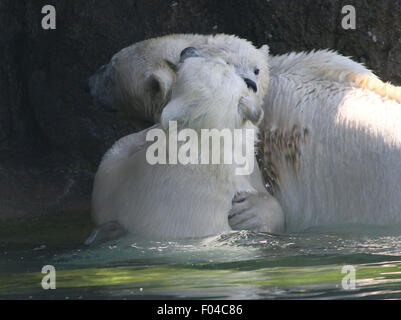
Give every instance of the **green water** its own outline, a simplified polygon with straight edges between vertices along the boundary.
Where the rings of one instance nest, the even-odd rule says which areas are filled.
[[[352,227],[320,228],[297,234],[277,236],[247,232],[235,232],[202,239],[167,242],[136,242],[128,237],[90,248],[81,245],[91,229],[90,221],[72,217],[68,218],[56,217],[25,222],[3,223],[0,228],[0,299],[189,299],[193,298],[202,299],[388,299],[401,298],[401,231],[400,227],[384,228]],[[43,290],[41,283],[43,275],[41,271],[44,265],[53,265],[56,270],[56,290]],[[354,266],[356,275],[355,289],[343,289],[342,279],[347,275],[341,272],[344,265]]]

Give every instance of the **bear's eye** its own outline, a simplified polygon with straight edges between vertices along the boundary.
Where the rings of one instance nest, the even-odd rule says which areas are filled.
[[[260,69],[256,68],[255,67],[254,73],[255,75],[259,75]]]

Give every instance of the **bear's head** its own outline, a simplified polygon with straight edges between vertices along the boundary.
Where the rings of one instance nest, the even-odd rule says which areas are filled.
[[[90,90],[96,105],[103,107],[107,109],[120,112],[140,126],[145,127],[159,121],[162,110],[171,98],[171,89],[176,80],[177,68],[182,50],[188,47],[195,47],[209,56],[218,57],[229,63],[245,84],[248,91],[248,96],[253,97],[255,103],[262,105],[264,96],[267,92],[268,82],[268,46],[264,45],[259,50],[248,41],[234,36],[222,34],[212,36],[187,34],[189,35],[171,35],[142,41],[122,50],[113,57],[110,63],[100,68],[89,80]]]
[[[170,101],[163,110],[161,117],[161,126],[168,131],[169,121],[176,121],[178,129],[190,128],[199,131],[203,129],[240,129],[251,126],[257,126],[263,117],[263,111],[260,105],[256,101],[254,91],[249,89],[249,85],[238,72],[236,66],[220,57],[214,56],[189,46],[181,52],[179,64],[177,66],[176,80],[172,88]]]

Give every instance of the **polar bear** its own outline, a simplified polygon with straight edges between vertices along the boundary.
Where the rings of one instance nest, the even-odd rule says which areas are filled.
[[[280,56],[270,57],[270,76],[269,87],[264,105],[265,117],[261,126],[264,132],[264,173],[286,215],[286,226],[288,231],[299,231],[314,226],[356,224],[385,225],[401,223],[401,88],[381,81],[370,70],[348,58],[331,51],[323,50],[310,52],[292,53]]]
[[[145,40],[134,44],[122,50],[113,56],[110,62],[99,69],[89,80],[89,88],[95,104],[111,111],[122,111],[125,116],[130,118],[136,127],[142,129],[159,122],[162,110],[169,100],[172,86],[175,81],[177,64],[182,50],[188,47],[194,47],[208,54],[220,57],[235,67],[237,74],[243,78],[261,105],[268,86],[268,63],[267,58],[269,49],[266,44],[257,50],[250,42],[232,35],[220,34],[215,35],[183,34],[174,34],[166,36]]]
[[[244,179],[240,185],[235,170],[236,164],[149,164],[147,156],[148,144],[144,138],[145,132],[120,139],[107,153],[101,163],[95,179],[92,201],[93,218],[98,226],[119,224],[137,238],[154,240],[202,237],[232,230],[228,220],[228,214],[232,205],[232,200],[239,191],[244,190],[251,194],[258,192]],[[221,58],[206,54],[190,46],[182,51],[176,73],[176,80],[172,87],[171,98],[161,114],[161,129],[152,128],[147,130],[162,130],[168,135],[170,121],[177,121],[179,130],[187,128],[194,129],[200,137],[202,129],[249,129],[255,131],[263,115],[261,107],[249,93],[248,85],[238,73],[235,66]],[[273,197],[269,196],[264,200],[270,204],[265,214],[265,232],[282,232],[284,225],[284,218],[281,208]],[[254,164],[255,154],[251,153],[248,160]],[[255,140],[249,141],[243,140],[243,144],[247,143],[254,144]],[[211,147],[207,145],[208,152]],[[200,150],[203,146],[201,141]]]
[[[300,230],[313,226],[328,224],[364,223],[375,224],[387,224],[400,222],[398,181],[400,181],[398,164],[400,160],[398,143],[399,105],[401,101],[401,88],[384,83],[362,65],[336,53],[324,50],[307,53],[292,53],[274,57],[269,55],[270,72],[260,72],[263,76],[256,79],[258,89],[264,82],[269,83],[269,90],[264,103],[265,120],[261,128],[264,133],[265,159],[263,174],[273,195],[277,197],[284,210],[289,230]],[[111,103],[118,98],[119,86],[130,87],[129,83],[113,80],[114,68],[109,64],[91,78],[92,93],[95,100]],[[196,42],[197,35],[177,35],[154,39],[153,48],[160,42],[160,57],[153,62],[157,65],[171,54],[166,54],[185,39],[186,43]],[[258,205],[259,196],[245,194],[238,203],[234,202],[231,212],[232,216],[241,217],[252,216],[262,211]],[[140,75],[149,74],[158,69],[135,63],[150,56],[146,47],[141,42],[135,45],[138,49],[137,54],[123,56],[132,72]],[[145,116],[154,104],[147,99],[146,90],[140,90],[136,87],[129,92],[125,91],[125,98],[132,101],[137,118]],[[254,51],[246,50],[249,54],[240,60],[245,69],[252,70],[254,63],[250,57]],[[225,52],[234,57],[240,55],[228,45]],[[224,44],[214,43],[215,47],[223,48]],[[223,34],[219,39],[224,43],[225,39]],[[257,90],[260,95],[267,93]],[[165,100],[170,99],[167,93]]]
[[[171,97],[171,89],[176,79],[176,66],[180,58],[181,51],[187,47],[195,47],[210,55],[219,57],[234,66],[237,74],[242,77],[248,88],[248,95],[252,97],[256,105],[262,105],[268,86],[268,55],[269,49],[266,44],[257,50],[250,42],[232,35],[220,34],[215,35],[181,34],[175,34],[142,41],[124,49],[114,55],[109,63],[101,67],[89,80],[89,87],[95,104],[107,110],[120,112],[131,119],[134,128],[139,129],[147,128],[160,121],[161,112]],[[249,178],[254,188],[258,190],[258,194],[248,194],[244,189],[235,197],[229,213],[229,222],[232,229],[258,231],[266,229],[265,215],[270,209],[270,196],[266,190],[258,166],[255,166],[255,170]],[[143,147],[141,142],[137,142],[134,147],[138,149]],[[142,141],[143,134],[138,133],[137,141]],[[255,224],[256,220],[262,221],[259,225]],[[136,141],[134,135],[132,139]],[[114,227],[110,229],[115,231]]]

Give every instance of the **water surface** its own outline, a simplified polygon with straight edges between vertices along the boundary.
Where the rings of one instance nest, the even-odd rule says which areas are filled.
[[[0,299],[204,299],[401,299],[401,227],[359,227],[342,226],[309,230],[301,233],[286,235],[271,235],[241,231],[202,239],[161,242],[139,242],[127,237],[92,247],[81,245],[91,230],[90,221],[80,218],[53,218],[3,224],[0,229]],[[56,290],[43,290],[41,285],[42,275],[41,270],[44,265],[53,265],[56,270]],[[354,266],[356,273],[356,288],[349,290],[343,288],[342,279],[347,275],[341,272],[345,265]]]

